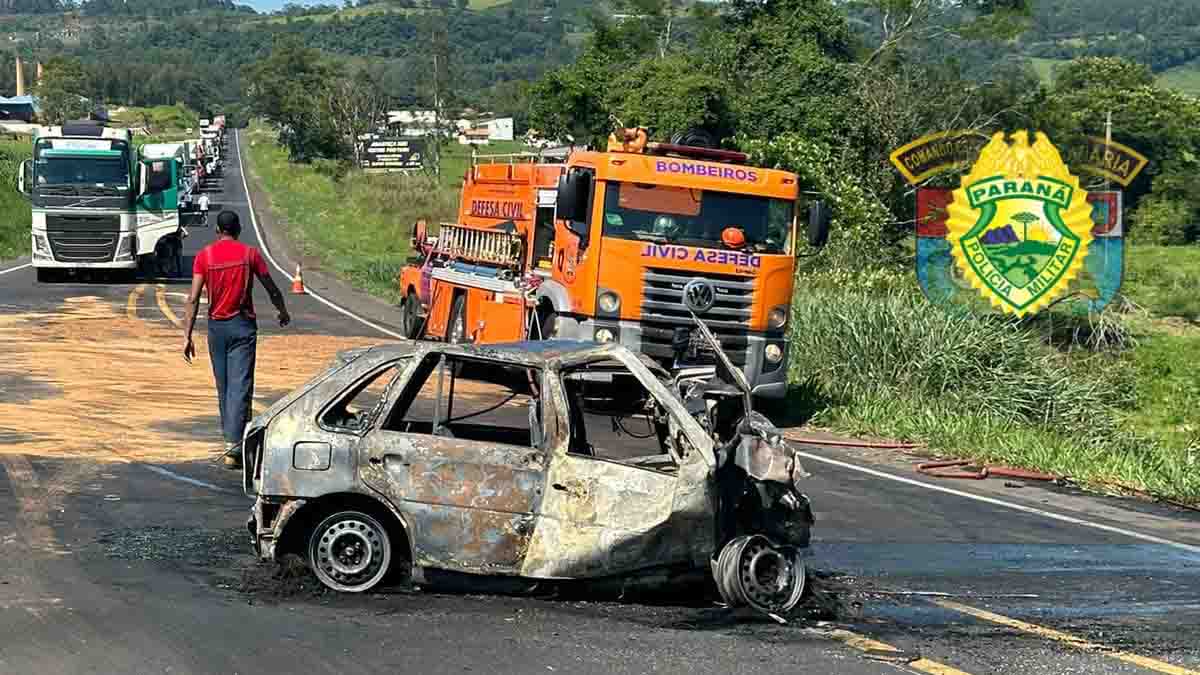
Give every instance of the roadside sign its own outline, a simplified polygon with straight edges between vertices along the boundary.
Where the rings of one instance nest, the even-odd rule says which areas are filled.
[[[365,141],[362,155],[361,168],[368,171],[381,171],[383,172],[420,170],[423,166],[426,144],[424,139],[390,137],[381,137]]]

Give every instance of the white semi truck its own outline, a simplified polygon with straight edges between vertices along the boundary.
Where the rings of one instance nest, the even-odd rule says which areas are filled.
[[[109,127],[100,121],[78,120],[58,126],[40,127],[33,136],[32,158],[23,162],[18,180],[20,191],[32,201],[32,262],[39,282],[53,282],[84,273],[106,273],[132,276],[140,269],[145,274],[156,272],[176,276],[182,271],[182,241],[188,234],[179,221],[178,206],[179,178],[183,164],[173,157],[146,157],[134,146],[130,129]]]

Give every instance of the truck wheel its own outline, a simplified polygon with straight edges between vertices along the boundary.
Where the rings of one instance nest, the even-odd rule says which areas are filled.
[[[386,528],[372,516],[358,510],[344,510],[333,514],[322,520],[310,535],[308,549],[308,563],[317,577],[325,586],[340,592],[359,593],[367,591],[378,585],[388,573],[392,556],[392,543]]]
[[[465,306],[466,298],[465,294],[459,294],[455,299],[451,310],[449,323],[447,329],[447,342],[454,344],[459,344],[468,342],[466,335]]]
[[[558,335],[558,313],[551,307],[550,307],[539,313],[540,317],[539,323],[540,335],[540,339],[546,340],[555,339]]]
[[[419,300],[415,292],[410,289],[401,306],[401,321],[402,333],[406,338],[414,340],[418,339],[421,327],[420,306]]]
[[[36,268],[36,277],[38,283],[58,283],[61,281],[62,277],[59,271],[51,268]]]

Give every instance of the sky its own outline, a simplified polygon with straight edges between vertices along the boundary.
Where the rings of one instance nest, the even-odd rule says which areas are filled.
[[[280,9],[288,2],[301,5],[326,4],[343,4],[342,2],[333,0],[234,0],[238,4],[244,4],[253,7],[256,11],[263,12],[268,12]]]

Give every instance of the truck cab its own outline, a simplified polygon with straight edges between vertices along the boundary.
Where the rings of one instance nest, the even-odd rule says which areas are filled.
[[[631,130],[620,139],[614,133],[607,151],[572,153],[557,191],[556,251],[550,281],[539,289],[540,311],[554,321],[547,334],[622,344],[657,360],[675,372],[714,367],[714,356],[692,331],[694,315],[714,333],[728,357],[745,375],[757,397],[778,398],[787,394],[788,332],[803,193],[796,173],[750,166],[744,154],[716,149],[647,142],[644,130]],[[811,245],[823,245],[828,221],[822,204],[810,203]]]
[[[33,138],[32,159],[23,162],[18,180],[20,189],[32,202],[32,266],[36,268],[39,281],[54,281],[63,273],[84,270],[133,271],[148,258],[163,255],[159,262],[177,260],[185,232],[179,228],[177,216],[172,220],[175,169],[171,161],[142,162],[128,129],[107,127],[99,121],[81,120],[59,126],[41,127]]]

